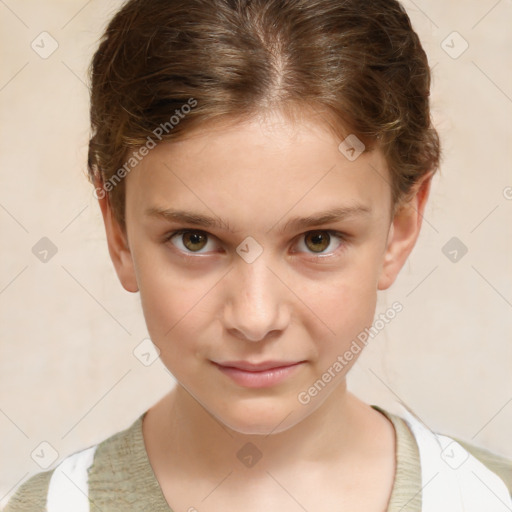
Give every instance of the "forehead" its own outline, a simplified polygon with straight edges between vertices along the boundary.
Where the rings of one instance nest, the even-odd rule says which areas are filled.
[[[221,212],[236,219],[255,220],[255,215],[266,219],[267,223],[291,210],[312,212],[317,206],[322,209],[360,205],[378,214],[390,210],[391,190],[385,160],[378,150],[362,154],[352,162],[339,147],[341,141],[323,123],[313,120],[293,122],[277,114],[266,118],[255,118],[235,124],[214,124],[197,129],[184,139],[159,144],[127,175],[126,201],[127,209],[135,209],[140,213],[149,207],[164,208],[168,207],[213,213]]]

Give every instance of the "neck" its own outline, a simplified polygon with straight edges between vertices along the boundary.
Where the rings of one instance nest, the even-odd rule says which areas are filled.
[[[384,421],[382,416],[347,391],[345,382],[342,382],[314,412],[293,427],[275,434],[243,434],[233,430],[223,424],[211,414],[180,385],[149,410],[144,419],[143,431],[150,458],[159,458],[158,464],[170,468],[178,459],[181,471],[191,471],[194,475],[229,472],[236,463],[250,464],[254,457],[261,457],[262,464],[256,463],[251,472],[252,477],[285,466],[289,468],[314,464],[325,465],[335,461],[350,463],[358,458],[358,450],[368,439],[369,430],[376,421]],[[284,418],[291,411],[283,411]]]

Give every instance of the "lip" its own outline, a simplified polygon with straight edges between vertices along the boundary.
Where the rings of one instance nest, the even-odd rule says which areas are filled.
[[[218,362],[213,362],[216,364],[223,367],[229,367],[245,371],[253,372],[257,372],[264,371],[281,368],[289,367],[300,363],[304,361],[288,361],[271,360],[258,363],[252,363],[245,361]]]
[[[237,384],[243,387],[252,388],[264,388],[273,386],[285,380],[298,370],[300,366],[306,362],[304,361],[293,362],[287,361],[267,361],[259,363],[250,363],[246,361],[234,361],[218,363],[212,361],[215,366],[224,374],[231,378]]]

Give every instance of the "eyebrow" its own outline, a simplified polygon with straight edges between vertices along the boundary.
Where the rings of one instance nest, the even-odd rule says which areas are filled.
[[[232,233],[236,233],[229,224],[220,218],[206,215],[196,212],[182,210],[168,209],[164,209],[156,207],[146,208],[145,215],[160,218],[172,222],[189,224],[204,227],[221,229]]]
[[[305,229],[314,226],[318,226],[339,221],[358,216],[368,216],[372,210],[366,206],[357,204],[351,206],[339,207],[333,208],[304,217],[295,217],[288,220],[277,232],[281,234],[287,231]],[[238,233],[230,226],[228,222],[218,217],[207,215],[197,212],[173,209],[164,209],[156,207],[152,207],[145,210],[145,215],[152,217],[160,218],[170,222],[181,223],[208,228],[214,228],[226,231],[233,234]]]
[[[351,217],[366,216],[370,215],[372,209],[363,205],[356,204],[351,206],[339,207],[334,208],[305,217],[296,217],[289,219],[283,227],[278,230],[279,233],[309,228],[310,227],[322,225],[341,221]]]

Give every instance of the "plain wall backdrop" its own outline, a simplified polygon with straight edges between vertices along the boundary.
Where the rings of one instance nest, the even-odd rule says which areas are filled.
[[[138,294],[130,294],[121,287],[109,258],[99,207],[85,176],[88,135],[88,94],[86,70],[106,23],[122,3],[117,0],[1,0],[0,5],[0,177],[0,327],[0,504],[6,502],[14,487],[41,468],[127,427],[175,383],[159,360],[146,367],[136,356],[138,346],[147,336]],[[398,399],[405,401],[433,430],[458,437],[512,458],[512,211],[512,0],[409,0],[404,3],[433,66],[432,110],[444,146],[441,174],[435,177],[419,242],[391,290],[380,294],[377,315],[397,300],[405,306],[402,312],[373,338],[349,376],[350,389],[366,401],[396,411]]]

